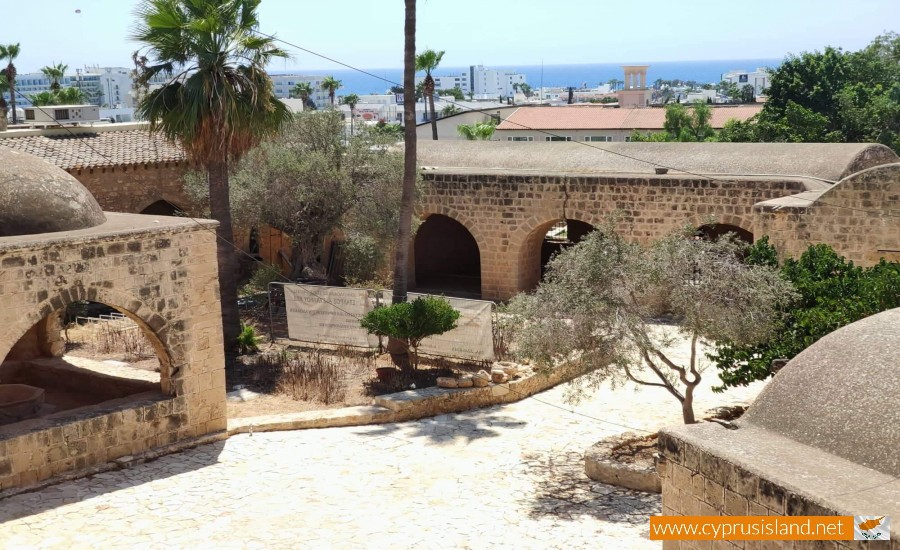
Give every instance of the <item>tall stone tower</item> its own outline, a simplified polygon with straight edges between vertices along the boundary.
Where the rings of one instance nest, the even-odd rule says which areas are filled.
[[[652,95],[652,91],[647,86],[646,82],[648,65],[631,65],[622,67],[624,71],[624,89],[617,92],[619,106],[623,108],[632,108],[645,107],[649,106]]]

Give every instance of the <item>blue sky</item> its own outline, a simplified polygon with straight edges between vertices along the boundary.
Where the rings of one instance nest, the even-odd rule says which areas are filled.
[[[639,61],[669,61],[773,58],[832,45],[854,50],[865,46],[872,38],[900,22],[900,0],[754,0],[750,2],[695,0],[635,0],[566,2],[551,0],[419,0],[417,49],[428,47],[446,50],[443,67],[482,64],[490,66]],[[23,73],[59,60],[73,68],[87,63],[105,66],[130,66],[130,54],[138,45],[127,40],[136,0],[25,0],[16,2],[13,10],[4,5],[0,28],[0,43],[21,42],[23,52],[16,64]],[[403,2],[399,0],[345,0],[339,1],[263,0],[261,7],[261,30],[356,66],[374,68],[402,67]],[[295,50],[293,60],[278,63],[273,69],[306,71],[337,67],[321,59]]]

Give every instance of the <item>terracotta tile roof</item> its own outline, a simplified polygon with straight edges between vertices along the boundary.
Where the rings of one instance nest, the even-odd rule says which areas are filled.
[[[0,138],[0,146],[9,148],[37,156],[63,169],[70,169],[172,162],[179,162],[186,159],[180,146],[170,143],[161,135],[151,135],[146,129],[134,129],[121,131],[85,132],[74,129],[74,134],[58,134]]]
[[[523,107],[515,111],[505,120],[498,125],[497,130],[524,130],[528,129],[545,130],[662,130],[665,117],[665,108],[643,108],[629,109],[594,106],[567,106],[549,107]],[[712,107],[711,125],[715,128],[722,128],[727,120],[732,119],[745,120],[761,111],[762,104],[720,107],[716,106]]]

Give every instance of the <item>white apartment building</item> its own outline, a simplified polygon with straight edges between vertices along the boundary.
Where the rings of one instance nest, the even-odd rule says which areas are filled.
[[[330,105],[330,100],[327,92],[323,90],[321,86],[325,76],[313,76],[294,74],[271,74],[270,77],[273,82],[275,95],[279,98],[290,98],[294,87],[301,82],[305,82],[309,83],[312,89],[313,93],[310,98],[315,104],[317,108],[323,108]],[[337,105],[337,94],[341,94],[339,89],[336,93],[335,102]]]
[[[737,84],[741,88],[745,85],[749,84],[754,87],[755,95],[764,95],[765,91],[769,86],[770,82],[770,72],[765,68],[758,68],[754,71],[750,72],[742,70],[735,70],[722,74],[721,80]]]
[[[507,71],[487,69],[481,65],[470,69],[472,79],[473,93],[477,95],[495,95],[505,97],[513,96],[515,93],[514,85],[520,85],[526,83],[526,75]]]
[[[75,74],[65,75],[60,82],[61,88],[72,87],[81,88],[86,94],[88,103],[112,109],[130,109],[134,107],[134,99],[132,93],[132,84],[131,69],[122,67],[111,67],[85,66],[85,69],[76,69]],[[16,100],[17,106],[30,106],[31,102],[27,98],[32,95],[50,90],[50,81],[42,72],[17,74],[16,83],[17,96]],[[169,80],[163,75],[158,75],[151,80],[151,88],[165,83]],[[24,99],[18,92],[24,95]]]
[[[447,90],[458,87],[466,94],[473,94],[479,97],[509,97],[515,94],[514,84],[526,84],[526,75],[509,71],[488,69],[481,65],[477,66],[470,66],[468,73],[453,75],[432,76],[435,81],[435,88],[441,90]],[[424,75],[416,78],[416,84],[424,81]]]

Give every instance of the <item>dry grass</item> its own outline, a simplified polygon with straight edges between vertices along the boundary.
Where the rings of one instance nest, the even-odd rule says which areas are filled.
[[[119,356],[126,362],[136,362],[146,359],[156,357],[155,351],[139,327],[128,319],[120,320],[104,320],[76,326],[66,331],[67,348],[78,349],[99,356]]]
[[[363,370],[374,373],[374,358],[370,355],[363,355],[339,348],[335,353],[318,350],[308,352],[294,352],[283,349],[279,351],[261,354],[249,368],[245,376],[246,382],[259,388],[264,392],[285,394],[296,400],[319,402],[326,405],[344,402],[348,392],[347,373]]]

